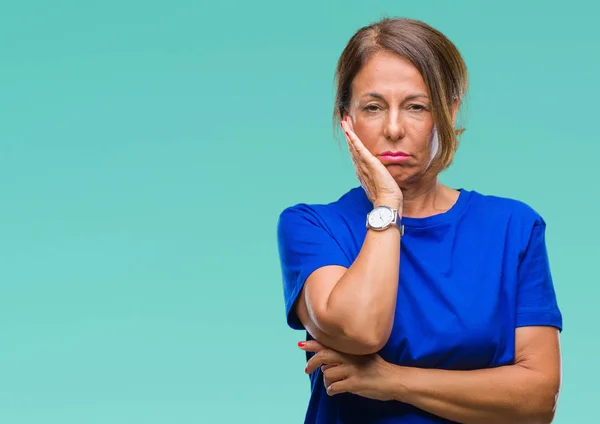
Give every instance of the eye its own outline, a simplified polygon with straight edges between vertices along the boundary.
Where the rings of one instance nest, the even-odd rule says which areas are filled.
[[[413,104],[409,105],[409,110],[416,111],[426,111],[428,110],[426,106],[418,104]]]
[[[369,104],[371,105],[366,105],[363,109],[364,111],[371,112],[375,112],[379,110],[380,110],[379,106],[375,104]]]

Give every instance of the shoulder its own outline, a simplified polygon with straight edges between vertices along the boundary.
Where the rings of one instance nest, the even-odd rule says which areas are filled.
[[[475,191],[470,191],[472,199],[471,205],[474,211],[492,216],[501,216],[516,222],[530,223],[543,222],[543,219],[538,211],[529,204],[522,200],[514,198],[501,196],[490,194],[485,194]]]
[[[360,231],[364,231],[364,219],[361,209],[365,206],[357,189],[352,189],[336,200],[329,203],[300,203],[287,207],[280,213],[277,225],[277,243],[282,262],[288,270],[291,263],[296,263],[328,265],[332,264],[349,266],[348,258],[352,257]],[[362,220],[363,225],[357,225],[360,216]]]
[[[324,228],[335,223],[344,216],[352,215],[361,209],[361,206],[364,202],[360,188],[353,188],[343,194],[335,200],[327,203],[299,203],[286,207],[279,215],[277,226],[279,232],[294,231],[301,231],[312,226]]]
[[[524,200],[514,198],[476,192],[472,190],[471,194],[472,200],[470,203],[470,214],[473,219],[485,219],[489,224],[497,229],[501,230],[506,237],[518,240],[520,245],[524,247],[529,244],[530,240],[534,234],[542,234],[545,232],[546,222],[538,211]]]

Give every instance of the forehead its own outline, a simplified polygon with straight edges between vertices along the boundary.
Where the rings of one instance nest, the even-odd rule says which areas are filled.
[[[397,54],[387,51],[381,51],[374,54],[365,64],[357,74],[354,79],[352,85],[354,96],[360,96],[364,93],[374,91],[389,95],[398,94],[408,94],[415,91],[423,92],[427,93],[427,88],[422,76],[418,70],[411,62]]]

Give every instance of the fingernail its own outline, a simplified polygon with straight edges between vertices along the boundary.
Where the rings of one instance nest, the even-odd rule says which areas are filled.
[[[343,125],[341,121],[340,123],[340,127],[343,128]]]
[[[345,132],[346,136],[350,137],[349,133],[346,131]]]
[[[302,342],[298,342],[298,346],[300,347],[304,347],[306,344],[307,343],[300,341]]]

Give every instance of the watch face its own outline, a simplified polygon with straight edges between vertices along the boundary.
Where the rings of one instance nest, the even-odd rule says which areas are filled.
[[[373,209],[369,216],[368,221],[369,219],[369,225],[374,228],[381,228],[386,226],[393,221],[393,213],[391,209],[386,207],[380,207]]]

